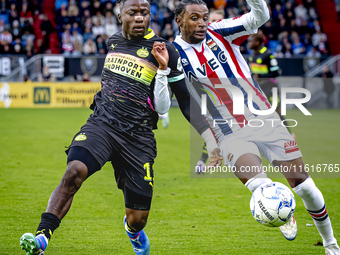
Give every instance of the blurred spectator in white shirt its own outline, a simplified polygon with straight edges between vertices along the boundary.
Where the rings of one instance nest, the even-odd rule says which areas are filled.
[[[71,35],[70,30],[71,26],[72,25],[68,24],[67,23],[65,31],[62,33],[62,43],[65,43],[68,38],[69,42],[71,39]]]
[[[106,12],[105,25],[105,34],[109,37],[116,33],[118,30],[118,26],[117,26],[115,17],[112,16],[114,15],[110,12]]]
[[[294,11],[296,16],[306,20],[308,19],[308,15],[307,10],[304,6],[302,2],[296,7],[295,7]]]
[[[77,40],[81,47],[83,44],[84,40],[82,35],[78,33],[78,30],[74,30],[70,40],[73,45],[75,44],[75,40],[76,42]]]
[[[98,22],[99,21],[101,25],[104,24],[105,24],[105,19],[101,12],[99,11],[96,12],[98,13],[94,14],[96,15],[92,17],[92,21],[95,26]]]
[[[94,42],[92,38],[90,38],[84,43],[83,48],[83,53],[86,55],[91,54],[95,54],[97,51],[96,43]]]
[[[312,47],[311,49],[307,54],[308,57],[320,58],[321,57],[321,53],[318,51],[316,47]]]
[[[70,18],[73,14],[74,9],[76,9],[78,12],[79,14],[79,8],[78,8],[75,0],[70,0],[69,3],[68,11],[68,15]]]
[[[78,40],[75,40],[73,44],[73,50],[71,54],[71,56],[75,57],[79,57],[82,56],[82,50],[81,45]]]
[[[316,31],[316,32],[317,33],[313,34],[312,39],[313,46],[319,46],[320,42],[325,42],[327,41],[327,37],[323,32],[322,34],[321,29],[318,25],[318,27],[315,27]]]
[[[101,24],[100,20],[96,20],[98,21],[94,24],[96,25],[92,27],[92,33],[94,38],[95,38],[99,35],[101,35],[105,34],[105,32],[103,26],[101,26]]]
[[[62,45],[62,49],[64,52],[63,54],[66,56],[70,56],[73,50],[73,45],[71,43],[69,38],[66,38],[64,43]]]
[[[10,31],[14,39],[16,38],[20,38],[21,36],[21,27],[19,26],[20,24],[18,20],[14,20],[12,24],[12,29],[11,27]]]

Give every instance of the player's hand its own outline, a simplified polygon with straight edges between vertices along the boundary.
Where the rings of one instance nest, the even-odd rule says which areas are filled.
[[[212,156],[209,157],[209,163],[208,168],[211,167],[216,167],[221,166],[223,158],[221,154],[221,152],[219,148],[215,148],[212,152]]]
[[[155,57],[159,64],[159,69],[164,70],[166,70],[168,66],[169,56],[166,47],[165,43],[155,42],[153,45],[153,49],[151,52],[154,57]]]

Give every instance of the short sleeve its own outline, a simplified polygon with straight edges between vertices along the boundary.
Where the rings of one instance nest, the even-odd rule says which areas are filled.
[[[167,43],[167,46],[169,57],[168,67],[171,68],[171,71],[169,75],[168,76],[168,81],[169,83],[176,82],[182,79],[184,79],[183,69],[180,61],[180,57],[178,52],[174,45]]]

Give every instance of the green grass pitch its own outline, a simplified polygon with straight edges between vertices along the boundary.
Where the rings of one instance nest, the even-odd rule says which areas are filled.
[[[170,127],[166,130],[161,127],[155,132],[158,144],[158,156],[155,163],[155,177],[154,196],[148,223],[145,229],[151,241],[151,254],[259,254],[324,254],[324,247],[312,245],[321,239],[315,227],[306,227],[313,221],[305,209],[301,199],[297,197],[296,217],[299,229],[297,239],[291,242],[286,241],[277,228],[267,228],[257,223],[251,215],[249,207],[250,193],[236,178],[190,178],[190,134],[189,125],[176,107],[170,110]],[[46,207],[49,196],[59,182],[64,172],[66,164],[65,146],[69,145],[73,136],[85,122],[90,113],[89,109],[0,109],[0,116],[0,255],[24,254],[19,245],[19,237],[26,232],[34,232]],[[75,197],[71,208],[52,238],[46,251],[47,255],[99,254],[134,254],[123,226],[124,204],[122,193],[116,186],[111,165],[107,164],[104,168],[86,181]],[[304,162],[309,164],[330,163],[340,163],[340,124],[339,111],[323,110],[312,110],[313,117],[306,117],[298,110],[288,112],[288,117],[298,119],[299,125],[292,130],[297,134],[297,141],[303,154]],[[324,195],[336,238],[340,241],[340,178],[313,179]],[[286,179],[274,179],[286,183]]]

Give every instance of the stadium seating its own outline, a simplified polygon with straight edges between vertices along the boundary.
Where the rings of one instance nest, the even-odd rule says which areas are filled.
[[[22,35],[24,30],[34,31],[35,38],[34,43],[35,53],[50,53],[54,54],[63,53],[63,38],[69,37],[72,44],[78,39],[82,49],[87,39],[91,37],[97,45],[97,54],[106,52],[106,50],[99,50],[103,47],[101,41],[108,39],[112,33],[120,29],[117,17],[119,10],[116,5],[116,1],[62,0],[26,1],[14,0],[9,3],[15,3],[16,11],[20,14],[17,18],[20,22]],[[313,47],[323,55],[340,54],[340,28],[334,0],[297,0],[286,1],[270,0],[268,6],[271,12],[271,19],[261,29],[265,36],[265,42],[268,48],[287,57],[296,54],[303,55],[308,53]],[[152,18],[151,26],[156,34],[166,36],[170,42],[179,31],[174,21],[174,7],[171,1],[161,1],[155,0],[151,6]],[[244,14],[250,11],[245,0],[218,1],[224,7],[227,19],[235,16]],[[5,9],[0,12],[0,37],[5,28],[11,29],[13,19],[10,5],[6,5]],[[289,54],[285,54],[287,50],[294,47],[294,35],[298,34],[300,41],[300,46],[305,48],[301,51],[293,51]],[[45,14],[52,29],[45,35],[41,28]],[[72,33],[75,22],[80,30],[79,36],[68,32],[68,28]],[[205,1],[211,11],[216,7],[216,1]],[[248,53],[245,42],[241,47],[242,53]],[[0,53],[14,53],[13,48],[8,52],[3,52],[4,46],[0,46]],[[28,3],[27,11],[23,11],[23,3]],[[168,33],[169,27],[169,23],[174,33]],[[69,23],[69,28],[64,24]],[[29,29],[30,24],[34,29]],[[22,50],[21,55],[26,53]]]

